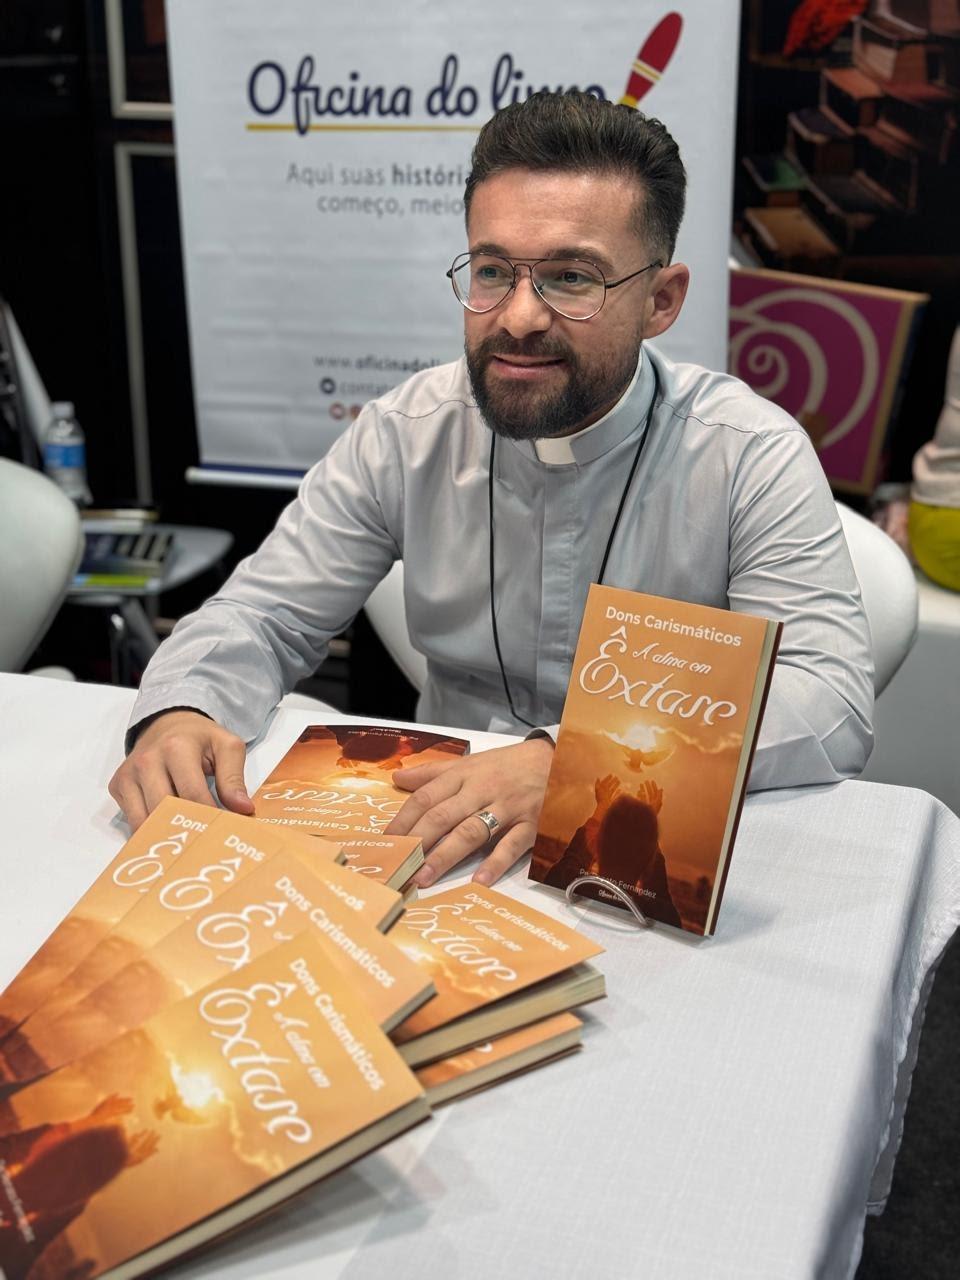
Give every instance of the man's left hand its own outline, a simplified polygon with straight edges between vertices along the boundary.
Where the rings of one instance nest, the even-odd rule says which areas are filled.
[[[427,858],[413,880],[425,888],[462,859],[491,844],[492,850],[475,872],[472,880],[489,886],[532,847],[553,755],[553,743],[545,737],[490,750],[449,763],[426,764],[396,771],[392,778],[394,785],[413,792],[384,833],[419,835]],[[479,812],[491,813],[499,824],[492,836]]]

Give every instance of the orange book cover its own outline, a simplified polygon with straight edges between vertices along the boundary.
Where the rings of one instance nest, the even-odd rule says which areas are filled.
[[[254,795],[258,819],[337,839],[354,832],[380,836],[399,811],[409,794],[392,784],[392,774],[397,770],[422,764],[454,761],[469,751],[469,743],[463,739],[415,728],[337,723],[307,726]]]
[[[169,1008],[143,1026],[23,1090],[6,1103],[0,1133],[0,1273],[10,1280],[38,1277],[99,1277],[115,1269],[118,1280],[158,1269],[258,1215],[424,1118],[429,1112],[419,1084],[316,940],[302,935]]]
[[[341,840],[345,866],[355,872],[402,891],[425,860],[419,836],[381,835],[363,835]]]
[[[418,1066],[573,1005],[603,994],[602,976],[584,962],[603,952],[603,947],[559,922],[493,888],[471,884],[431,894],[407,909],[389,935],[431,978],[438,994],[401,1024],[392,1035],[407,1061]],[[575,982],[558,1008],[551,1005],[553,981],[561,993],[560,979],[569,977]],[[586,977],[587,983],[579,990],[575,984]],[[547,1008],[539,1009],[540,1000],[547,999]]]
[[[306,930],[317,937],[334,965],[354,983],[358,995],[386,1032],[434,994],[431,981],[390,941],[342,902],[319,873],[314,873],[293,853],[280,852],[234,883],[151,946],[143,947],[138,956],[51,1021],[29,1030],[35,1077],[39,1061],[47,1072],[72,1062],[122,1034],[139,1026],[171,1004],[229,972],[242,968],[275,946]]]
[[[200,832],[166,872],[154,876],[141,886],[141,894],[114,926],[44,1000],[43,1004],[0,1044],[0,1087],[33,1079],[45,1070],[44,1057],[33,1048],[47,1029],[71,1007],[187,919],[223,893],[231,885],[288,847],[307,850],[302,855],[318,866],[339,856],[339,846],[323,840],[290,840],[284,832],[259,826],[253,819],[222,811],[204,832]]]
[[[433,1107],[482,1089],[570,1053],[580,1047],[583,1022],[572,1013],[562,1013],[537,1021],[489,1041],[474,1046],[460,1053],[417,1069],[415,1073]]]
[[[530,878],[563,890],[580,875],[598,875],[613,882],[650,918],[699,934],[713,933],[781,629],[766,619],[594,584],[590,589],[530,867]],[[616,893],[593,882],[581,886],[582,893],[628,910]]]
[[[71,972],[166,869],[175,862],[192,840],[220,817],[218,812],[205,805],[173,798],[164,799],[137,830],[0,996],[0,1042],[45,1001],[61,980]]]
[[[366,922],[382,932],[388,931],[403,911],[404,899],[400,891],[374,878],[359,879],[350,863],[345,845],[341,852],[347,855],[343,863],[325,862],[314,867],[317,873],[346,906],[363,918]],[[309,845],[314,838],[301,836],[292,848],[298,855],[306,860],[310,849],[304,850],[303,845]],[[289,833],[284,832],[284,839],[288,838]],[[310,861],[305,861],[305,865],[311,865]]]

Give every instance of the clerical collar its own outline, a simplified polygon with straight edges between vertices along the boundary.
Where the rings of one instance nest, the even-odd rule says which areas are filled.
[[[613,407],[596,422],[569,436],[540,438],[532,442],[537,458],[547,465],[568,465],[578,460],[581,450],[574,450],[574,442],[580,441],[612,420],[632,399],[640,381],[643,367],[643,348],[633,377],[629,385]]]

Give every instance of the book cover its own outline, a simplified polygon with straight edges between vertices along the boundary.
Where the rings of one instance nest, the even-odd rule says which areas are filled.
[[[424,1118],[429,1113],[420,1086],[315,939],[301,936],[163,1012],[143,1026],[15,1095],[6,1106],[7,1119],[0,1132],[0,1273],[8,1280],[45,1276],[94,1278],[109,1272],[120,1280],[162,1267],[259,1214]]]
[[[339,846],[324,840],[289,839],[283,832],[261,827],[253,819],[222,811],[167,869],[143,881],[138,895],[117,922],[45,998],[42,1004],[0,1045],[0,1087],[33,1079],[46,1069],[44,1057],[34,1050],[45,1029],[81,999],[171,932],[177,925],[220,896],[227,888],[288,847],[300,851],[315,866],[339,857]]]
[[[402,891],[424,861],[422,843],[417,836],[358,835],[341,839],[345,866],[352,871]]]
[[[742,269],[730,272],[730,372],[797,418],[809,433],[832,488],[869,494],[875,488],[883,446],[905,372],[912,333],[927,295],[775,271]],[[757,372],[762,368],[779,370],[775,376]]]
[[[258,819],[290,826],[338,840],[351,832],[381,836],[410,794],[392,785],[392,774],[399,769],[430,763],[454,761],[469,751],[467,740],[420,729],[333,723],[307,726],[253,797]]]
[[[588,597],[530,867],[530,878],[562,890],[580,875],[597,874],[612,881],[650,918],[699,934],[713,933],[781,628],[766,619],[594,584]],[[615,894],[597,885],[584,885],[582,893],[627,910]]]
[[[219,819],[221,813],[204,805],[171,797],[163,799],[17,975],[0,996],[0,1042],[43,1003],[58,985],[85,957],[193,841]]]
[[[145,945],[137,956],[54,1019],[32,1028],[29,1021],[21,1030],[29,1035],[33,1076],[59,1068],[146,1022],[161,1010],[228,973],[241,969],[281,942],[289,941],[304,930],[317,938],[333,964],[351,980],[360,999],[387,1032],[433,995],[432,982],[394,944],[347,906],[318,873],[311,872],[293,853],[280,852],[233,884],[150,947]]]
[[[416,1077],[426,1092],[428,1102],[434,1108],[456,1098],[463,1097],[569,1054],[581,1046],[582,1021],[573,1014],[562,1013],[541,1020],[416,1070]]]
[[[541,912],[492,888],[471,884],[431,894],[406,910],[389,937],[431,977],[438,994],[398,1027],[392,1035],[406,1061],[416,1066],[441,1058],[545,1016],[566,1010],[604,995],[603,977],[586,961],[604,951],[601,946]]]

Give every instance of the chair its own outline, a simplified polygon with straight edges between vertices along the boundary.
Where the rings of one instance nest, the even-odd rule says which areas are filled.
[[[425,657],[412,646],[407,626],[405,609],[403,565],[402,561],[396,561],[385,577],[372,592],[364,607],[372,626],[393,660],[418,692],[423,690],[427,676],[427,663]]]
[[[880,694],[896,672],[914,643],[918,622],[917,586],[913,571],[907,558],[893,540],[877,526],[839,501],[837,507],[855,572],[860,585],[864,607],[870,627],[875,668],[874,681],[875,696]]]
[[[10,460],[0,458],[0,671],[19,672],[46,632],[66,594],[81,558],[83,543],[79,513],[74,505],[47,476]]]
[[[426,682],[427,670],[426,658],[412,646],[406,622],[403,569],[402,561],[397,561],[371,594],[364,607],[373,629],[395,663],[419,693]],[[314,711],[324,705],[309,694],[295,692],[286,694],[279,705],[285,709]]]

